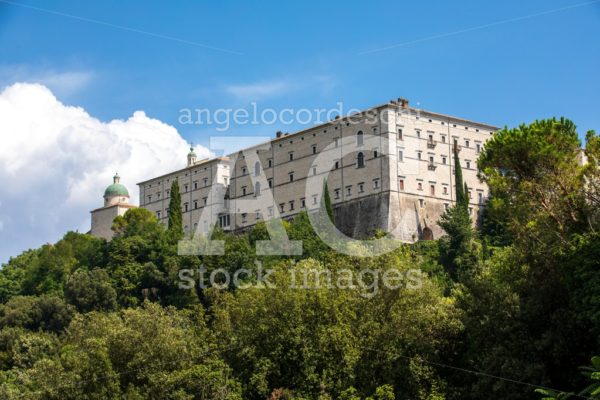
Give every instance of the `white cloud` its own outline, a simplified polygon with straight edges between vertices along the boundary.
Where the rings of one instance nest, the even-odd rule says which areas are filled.
[[[0,232],[0,261],[5,261],[10,256],[25,248],[37,246],[44,242],[56,240],[69,229],[89,230],[89,211],[102,205],[102,195],[105,187],[111,183],[113,174],[118,171],[122,178],[121,182],[128,187],[133,204],[138,202],[137,182],[184,166],[188,145],[175,128],[148,116],[142,111],[137,111],[129,119],[104,122],[90,116],[83,108],[63,105],[47,87],[37,84],[16,83],[6,88],[0,93],[0,144],[0,218],[3,222],[3,228]],[[195,146],[199,158],[210,157],[210,151],[201,146]]]
[[[224,88],[226,92],[242,100],[251,101],[255,101],[282,94],[292,89],[293,85],[289,82],[282,80],[277,80],[275,81],[266,81],[249,84],[235,85],[229,85]]]

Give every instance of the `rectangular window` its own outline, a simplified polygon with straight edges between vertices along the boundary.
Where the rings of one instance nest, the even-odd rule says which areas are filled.
[[[208,178],[204,178],[203,181],[203,186],[206,187],[208,186]]]
[[[404,191],[405,190],[404,187],[404,179],[399,179],[399,189],[400,191]]]
[[[469,140],[465,140],[465,147],[468,148],[469,148],[470,144],[470,141]]]
[[[483,193],[479,192],[478,195],[478,200],[479,204],[482,204],[483,202]]]
[[[444,165],[447,164],[447,157],[443,156],[442,158],[442,162]]]
[[[242,223],[246,223],[247,221],[247,213],[242,213],[241,215],[242,221]]]
[[[364,191],[364,182],[363,184],[362,182],[358,184],[358,191],[359,193],[363,193]]]
[[[339,199],[340,197],[340,189],[335,189],[334,192],[334,197],[335,199]]]
[[[269,158],[268,161],[268,167],[272,167],[273,165],[273,160]]]
[[[347,186],[346,189],[347,196],[351,196],[352,192],[352,188],[351,186]]]
[[[317,175],[317,168],[315,167],[312,168],[313,175]]]
[[[194,190],[198,189],[198,182],[196,181],[193,182],[194,186]]]
[[[431,196],[435,196],[435,185],[430,185],[430,194]]]
[[[481,146],[478,142],[476,145],[476,152],[479,153],[480,153],[481,149]]]
[[[295,203],[294,201],[290,201],[289,203],[289,207],[290,211],[294,211],[294,207]]]
[[[188,186],[186,183],[184,186],[184,191],[187,192],[188,192]]]
[[[442,143],[446,143],[446,136],[444,135],[441,136],[442,142]]]
[[[403,140],[403,131],[400,127],[398,130],[398,140]]]
[[[317,146],[316,145],[312,145],[312,154],[316,154],[317,150]]]
[[[157,218],[160,219],[161,217],[161,211],[157,211],[156,214]]]
[[[292,172],[293,173],[289,173],[289,181],[292,182],[294,181],[294,173]]]
[[[447,186],[444,186],[443,189],[443,194],[446,195],[448,194]]]
[[[339,169],[339,160],[336,160],[334,165],[334,169],[337,169],[335,170]]]
[[[206,206],[207,204],[207,197],[203,197],[202,201],[203,199],[203,205]]]
[[[186,203],[188,202],[184,203],[184,212],[187,212],[188,210],[188,203]]]
[[[300,199],[301,203],[301,208],[305,208],[306,206],[305,198],[302,198]]]
[[[470,161],[466,161],[466,168],[469,169],[471,168],[471,165]]]
[[[417,152],[417,156],[418,160],[421,160],[422,158],[422,154],[421,152]]]
[[[279,204],[280,212],[282,213],[284,212],[285,204],[286,203],[281,203]]]
[[[421,136],[421,132],[420,130],[416,130],[416,134],[417,138],[420,138]]]
[[[270,189],[271,188],[273,187],[273,179],[268,179],[268,183]]]
[[[313,195],[312,197],[313,205],[316,205],[318,201],[317,195]]]
[[[242,173],[242,176],[246,175],[247,169],[246,171],[246,167],[242,167],[241,169]]]
[[[244,186],[242,188],[242,196],[245,196],[247,192],[247,188],[248,187]]]
[[[419,199],[419,205],[422,209],[424,207],[425,203],[423,199]]]
[[[289,154],[289,161],[293,161],[294,159],[294,154],[295,153],[291,152]]]
[[[401,162],[403,162],[403,151],[401,150],[399,150],[398,155],[398,160]]]
[[[198,207],[198,201],[195,200],[193,203],[194,203],[194,209],[197,209]]]
[[[374,179],[373,182],[373,188],[375,189],[379,189],[379,179]]]
[[[420,183],[419,181],[417,184],[417,190],[421,191],[423,190],[422,185],[421,181]]]

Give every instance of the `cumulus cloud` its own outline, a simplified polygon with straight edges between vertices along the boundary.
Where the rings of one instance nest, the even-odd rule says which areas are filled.
[[[81,70],[59,71],[49,68],[31,67],[30,65],[10,64],[0,65],[0,83],[4,86],[13,82],[20,82],[39,83],[51,89],[58,97],[68,97],[86,88],[92,81],[95,75],[93,71],[89,70]]]
[[[24,249],[57,240],[66,230],[88,231],[90,222],[89,211],[102,205],[102,195],[106,186],[112,182],[112,177],[117,170],[122,177],[121,182],[128,187],[133,204],[138,202],[137,182],[184,166],[188,145],[174,127],[149,117],[142,111],[137,111],[128,119],[103,122],[91,116],[83,108],[63,105],[46,86],[38,84],[18,83],[5,88],[0,94],[0,219],[0,262]],[[195,150],[199,158],[210,157],[210,152],[204,147],[196,146]]]

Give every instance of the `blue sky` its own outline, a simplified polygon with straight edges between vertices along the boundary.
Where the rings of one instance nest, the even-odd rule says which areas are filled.
[[[81,107],[90,115],[104,122],[129,119],[136,110],[143,110],[147,116],[173,126],[185,140],[207,146],[209,137],[217,133],[215,126],[187,125],[178,123],[181,108],[247,107],[255,100],[260,108],[331,108],[343,101],[345,109],[367,107],[401,96],[422,108],[501,126],[554,116],[570,117],[582,132],[600,128],[599,96],[600,92],[600,1],[565,0],[499,1],[413,1],[227,2],[200,2],[104,1],[100,2],[0,0],[0,87],[6,87],[17,82],[39,82],[47,86],[62,104]],[[55,240],[58,230],[34,240],[6,236],[6,220],[2,229],[3,208],[17,197],[3,190],[0,194],[0,241],[13,241],[17,244],[0,248],[0,263],[19,248],[38,245],[40,241]],[[226,135],[273,135],[280,127],[289,132],[300,126],[274,126],[238,126],[226,131]],[[79,228],[59,225],[62,230]]]

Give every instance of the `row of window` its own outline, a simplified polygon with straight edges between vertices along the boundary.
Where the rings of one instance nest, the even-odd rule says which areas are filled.
[[[398,161],[403,163],[404,159],[404,150],[402,150],[404,149],[398,150]],[[435,164],[435,156],[433,155],[429,155],[429,160],[428,158],[429,166],[434,166]],[[463,166],[467,169],[471,169],[472,164],[470,160],[465,160],[465,166]],[[447,165],[448,160],[448,156],[441,156],[442,165]],[[422,152],[420,151],[416,151],[417,156],[417,160],[422,160]]]
[[[434,148],[437,142],[434,138],[434,132],[428,132],[427,143],[428,147]],[[397,136],[398,140],[403,140],[403,128],[399,128]],[[464,146],[467,148],[471,148],[471,139],[466,139],[465,137],[464,142]],[[481,142],[475,142],[475,149],[478,154],[481,150]],[[415,133],[417,138],[421,138],[421,129],[415,129]],[[440,134],[441,139],[441,143],[446,143],[446,134]],[[458,138],[454,136],[453,141],[453,146],[460,146],[458,142]]]
[[[436,196],[436,185],[430,183],[429,188],[429,196]],[[398,182],[398,186],[400,191],[405,191],[405,178],[400,178]],[[442,195],[449,195],[448,190],[449,184],[442,184]],[[483,192],[478,192],[478,200],[479,204],[483,204]],[[423,182],[417,181],[417,191],[423,191]],[[469,189],[468,194],[469,199],[472,199],[472,191]]]

